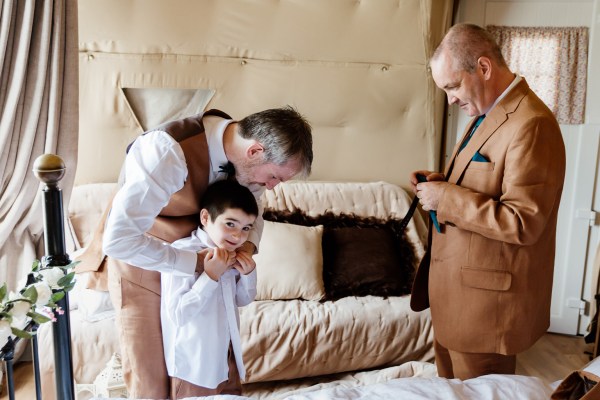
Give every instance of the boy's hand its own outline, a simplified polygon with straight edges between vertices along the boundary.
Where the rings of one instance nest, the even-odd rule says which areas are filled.
[[[256,265],[251,255],[244,251],[239,251],[236,256],[237,261],[234,266],[242,275],[246,275],[253,271]]]
[[[204,259],[204,271],[213,281],[218,281],[223,274],[230,268],[231,258],[230,252],[224,249],[219,248],[215,248],[208,251]]]

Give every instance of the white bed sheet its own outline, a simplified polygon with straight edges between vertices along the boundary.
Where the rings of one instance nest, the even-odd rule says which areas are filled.
[[[546,400],[550,398],[553,390],[552,386],[535,377],[512,375],[488,375],[464,381],[456,379],[451,380],[435,377],[415,377],[394,379],[387,382],[355,387],[339,386],[280,397],[275,396],[269,398],[280,400],[363,400],[386,399],[425,400],[495,400],[500,399],[523,400]],[[208,396],[204,397],[187,398],[190,400],[208,399],[213,400],[238,399],[253,400],[253,397],[237,396]]]
[[[493,400],[500,399],[523,400],[548,400],[552,392],[552,387],[538,378],[525,376],[493,375],[489,375],[464,381],[454,379],[416,377],[395,379],[384,383],[355,387],[338,387],[288,396],[284,400],[341,400],[386,399],[435,400]]]

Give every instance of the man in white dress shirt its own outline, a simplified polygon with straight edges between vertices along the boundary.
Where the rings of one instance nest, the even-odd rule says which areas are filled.
[[[200,396],[224,394],[241,395],[241,379],[245,380],[245,368],[243,363],[239,325],[238,307],[244,306],[253,301],[256,294],[256,272],[251,258],[241,257],[231,268],[229,258],[247,239],[258,214],[258,205],[253,195],[247,188],[232,180],[222,180],[209,185],[202,199],[200,217],[201,226],[189,237],[175,241],[172,246],[179,249],[197,252],[206,249],[211,249],[205,256],[203,273],[192,276],[183,276],[166,272],[161,274],[161,316],[166,364],[171,381],[171,400]]]
[[[311,127],[304,117],[291,107],[264,110],[236,121],[221,111],[211,110],[199,115],[167,123],[138,137],[128,150],[121,178],[121,186],[112,202],[109,215],[94,237],[102,240],[102,247],[92,244],[88,248],[103,250],[96,259],[98,264],[84,267],[89,271],[108,270],[108,287],[116,309],[125,382],[131,398],[163,399],[169,396],[169,380],[164,359],[160,319],[160,272],[190,277],[203,271],[205,253],[176,248],[169,244],[176,240],[186,237],[199,226],[200,201],[208,183],[227,178],[227,172],[234,173],[238,182],[250,189],[258,200],[265,190],[299,175],[306,176],[310,173],[313,154]],[[247,242],[237,249],[235,258],[252,260],[251,255],[257,251],[262,229],[261,209]]]

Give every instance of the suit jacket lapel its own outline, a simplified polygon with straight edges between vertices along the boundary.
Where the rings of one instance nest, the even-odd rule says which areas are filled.
[[[452,161],[446,170],[446,174],[448,182],[455,183],[459,182],[465,170],[471,161],[473,156],[500,127],[516,109],[524,97],[527,93],[529,88],[524,78],[493,108],[493,109],[486,117],[478,128],[469,142],[463,150],[457,155],[460,144],[460,142],[456,145],[453,151]],[[467,135],[477,118],[474,118],[463,135]]]

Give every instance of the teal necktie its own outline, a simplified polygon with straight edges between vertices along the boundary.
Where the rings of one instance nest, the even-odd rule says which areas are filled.
[[[460,153],[466,146],[476,130],[479,126],[485,117],[485,113],[484,115],[479,116],[469,134],[465,140],[463,142],[460,147],[458,152]]]

